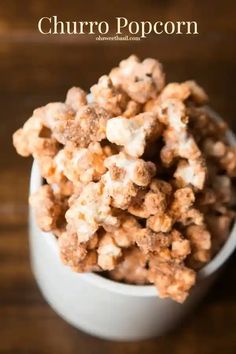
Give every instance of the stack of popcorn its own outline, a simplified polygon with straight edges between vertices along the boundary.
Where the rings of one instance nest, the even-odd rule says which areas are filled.
[[[236,177],[236,148],[229,145],[225,136],[226,125],[215,120],[204,105],[208,99],[205,91],[193,81],[166,84],[162,65],[154,59],[146,59],[142,62],[133,54],[112,70],[108,76],[104,75],[91,89],[92,102],[87,103],[87,93],[79,87],[69,89],[64,103],[50,103],[35,110],[23,127],[15,132],[13,139],[17,152],[23,156],[32,155],[38,164],[45,182],[36,193],[30,196],[30,203],[34,209],[38,225],[44,231],[53,233],[57,239],[62,261],[76,272],[101,272],[113,280],[133,284],[155,284],[161,298],[169,297],[180,303],[184,302],[196,280],[196,272],[210,260],[226,240],[234,218],[232,177]]]

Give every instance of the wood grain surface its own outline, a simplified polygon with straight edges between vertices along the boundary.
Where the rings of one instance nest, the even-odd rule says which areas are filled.
[[[236,289],[235,256],[231,259],[220,278],[204,301],[191,317],[184,322],[176,331],[157,339],[134,343],[117,343],[97,339],[76,330],[59,318],[44,300],[38,289],[31,272],[28,253],[27,228],[27,203],[28,185],[31,161],[17,156],[11,144],[11,135],[30,115],[33,109],[50,101],[62,100],[68,88],[74,85],[79,85],[87,89],[102,75],[123,58],[134,52],[143,58],[148,56],[155,57],[162,61],[167,72],[167,81],[194,78],[205,87],[210,96],[212,107],[221,114],[236,133],[235,74],[236,51],[235,47],[236,29],[235,15],[236,7],[235,1],[199,1],[187,0],[173,1],[169,0],[123,1],[93,1],[1,0],[0,5],[0,103],[1,110],[0,129],[0,162],[1,166],[0,185],[0,354],[71,354],[75,353],[88,354],[147,354],[162,353],[185,354],[236,353]],[[193,19],[199,22],[199,36],[161,36],[137,42],[99,43],[89,37],[71,36],[41,36],[37,30],[37,22],[41,16],[59,15],[66,20],[86,19],[109,20],[117,16],[125,16],[130,19],[143,20],[188,20]]]

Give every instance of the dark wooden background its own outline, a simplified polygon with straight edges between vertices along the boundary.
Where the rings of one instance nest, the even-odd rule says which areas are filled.
[[[117,343],[100,340],[89,336],[76,330],[60,319],[46,303],[37,288],[30,269],[28,253],[27,232],[27,202],[28,184],[31,161],[17,156],[11,145],[11,135],[30,115],[34,108],[50,101],[61,100],[70,86],[77,85],[87,88],[119,61],[134,52],[143,58],[147,56],[155,57],[162,61],[167,71],[167,80],[182,80],[194,78],[206,88],[211,98],[212,105],[236,131],[235,63],[236,59],[235,41],[236,35],[236,24],[235,19],[236,5],[235,1],[152,0],[138,1],[95,1],[1,0],[0,5],[0,105],[1,109],[0,130],[0,230],[0,353],[25,354],[70,354],[74,353],[89,354],[102,353],[145,354],[149,353],[204,354],[217,353],[232,354],[236,352],[236,283],[235,258],[231,260],[219,280],[196,312],[176,331],[162,338],[136,343]],[[198,20],[200,36],[161,36],[137,42],[97,42],[87,36],[79,37],[43,36],[37,32],[37,22],[40,17],[56,15],[65,20],[110,20],[117,16],[125,16],[130,19],[149,20]]]

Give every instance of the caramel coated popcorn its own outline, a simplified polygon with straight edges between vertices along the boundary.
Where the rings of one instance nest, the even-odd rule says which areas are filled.
[[[236,175],[236,148],[228,143],[225,123],[216,120],[205,104],[208,98],[204,90],[194,81],[165,83],[165,74],[161,64],[156,60],[148,58],[142,61],[133,55],[123,61],[107,75],[103,75],[90,89],[90,97],[82,88],[74,87],[68,91],[64,102],[50,103],[33,111],[32,117],[13,135],[13,143],[18,153],[23,156],[32,155],[39,167],[45,182],[30,198],[30,203],[35,213],[37,223],[43,231],[53,233],[57,239],[62,262],[77,272],[102,272],[112,280],[134,284],[155,284],[160,298],[169,297],[178,302],[184,302],[196,281],[197,271],[209,262],[227,239],[235,216],[234,206],[236,201],[233,186],[233,179]]]

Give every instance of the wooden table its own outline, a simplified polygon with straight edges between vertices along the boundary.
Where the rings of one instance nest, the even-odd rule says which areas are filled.
[[[1,171],[0,178],[0,226],[1,230],[0,243],[0,353],[25,354],[70,354],[74,353],[89,354],[123,353],[136,354],[156,353],[203,354],[217,353],[232,354],[236,352],[236,288],[236,259],[232,258],[221,277],[197,311],[175,332],[163,337],[138,343],[116,343],[96,339],[74,329],[55,314],[44,300],[38,289],[31,273],[28,254],[27,229],[27,202],[28,184],[31,161],[17,156],[11,145],[11,135],[30,115],[33,109],[50,101],[62,100],[67,89],[73,85],[80,85],[87,89],[102,75],[123,58],[134,52],[142,57],[149,56],[159,58],[166,68],[168,80],[184,80],[188,78],[194,78],[205,87],[211,98],[212,105],[236,131],[236,123],[235,84],[236,80],[235,67],[236,56],[235,43],[236,27],[235,16],[236,4],[232,1],[160,1],[105,1],[65,1],[63,5],[57,1],[37,0],[13,0],[0,2],[0,105],[1,109],[0,150]],[[37,22],[40,17],[56,15],[68,20],[85,19],[111,19],[118,15],[141,20],[193,19],[198,21],[200,34],[196,36],[161,36],[136,42],[96,42],[93,38],[76,36],[66,37],[40,35],[37,30]]]

